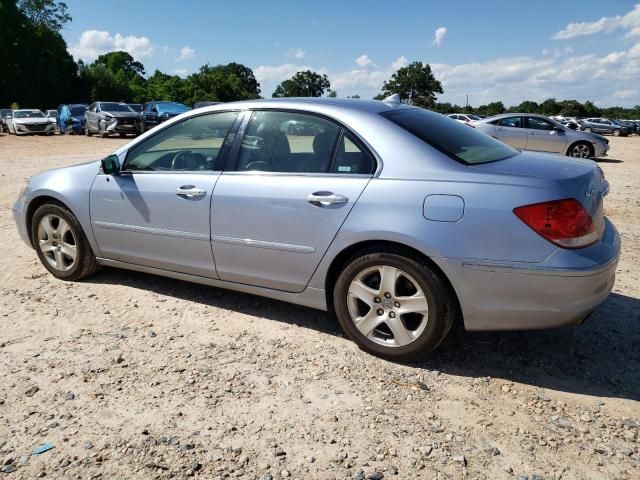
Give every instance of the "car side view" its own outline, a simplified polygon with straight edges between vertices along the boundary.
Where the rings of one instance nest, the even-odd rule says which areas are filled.
[[[578,158],[592,158],[606,156],[609,149],[609,142],[605,137],[588,132],[580,132],[542,115],[509,113],[483,119],[472,123],[475,128],[518,149],[545,152],[557,153]]]
[[[61,105],[59,108],[60,111],[59,116],[59,129],[61,134],[85,134],[84,116],[89,106],[85,104],[72,104],[70,105]]]
[[[84,126],[86,135],[91,136],[95,133],[104,138],[113,133],[117,133],[120,137],[124,137],[129,134],[137,135],[137,131],[136,122],[138,113],[124,103],[114,102],[95,102],[88,107],[84,114]]]
[[[615,120],[604,118],[586,118],[581,121],[580,127],[583,132],[591,132],[603,134],[610,134],[616,136],[627,136],[632,133],[632,129],[629,127],[621,124]]]
[[[104,159],[34,175],[26,184],[12,210],[21,238],[34,249],[45,268],[58,279],[77,281],[105,266],[135,270],[253,294],[333,312],[347,335],[366,351],[392,360],[409,361],[425,356],[443,340],[457,318],[470,330],[537,329],[581,323],[608,295],[613,286],[621,241],[613,224],[603,215],[603,200],[610,187],[595,162],[517,150],[476,130],[439,114],[400,103],[396,95],[383,101],[336,99],[277,99],[227,103],[186,112],[143,134]]]

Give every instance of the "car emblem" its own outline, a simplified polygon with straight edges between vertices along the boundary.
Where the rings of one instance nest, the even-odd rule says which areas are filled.
[[[596,188],[589,190],[585,192],[585,195],[587,198],[594,197],[596,196],[598,192]]]

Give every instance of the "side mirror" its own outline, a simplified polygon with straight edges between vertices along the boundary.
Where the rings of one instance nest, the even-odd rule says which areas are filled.
[[[109,175],[120,175],[120,167],[119,156],[113,154],[101,160],[101,167],[104,174]]]
[[[558,133],[566,132],[564,128],[559,126],[555,126],[552,130]]]

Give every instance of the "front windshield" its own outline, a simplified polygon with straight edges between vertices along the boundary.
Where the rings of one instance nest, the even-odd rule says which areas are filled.
[[[128,104],[129,107],[133,110],[137,112],[141,112],[142,110],[142,105],[140,104]]]
[[[517,150],[469,126],[433,112],[419,108],[406,108],[398,110],[387,111],[380,114],[381,115],[426,143],[454,159],[466,164],[478,164],[496,161],[508,158],[518,154]]]
[[[87,107],[72,107],[69,109],[70,111],[71,116],[82,116],[87,109]]]
[[[180,103],[174,102],[167,102],[165,103],[159,103],[155,106],[160,114],[165,112],[170,113],[181,113],[185,112],[190,109],[184,105]]]
[[[25,110],[21,111],[16,111],[14,117],[17,118],[44,118],[44,116],[42,112],[38,110]]]
[[[476,121],[481,119],[480,117],[473,115],[467,115],[467,117],[471,120],[472,120]]]
[[[101,102],[100,107],[102,111],[111,112],[133,112],[133,111],[129,106],[125,104],[115,103],[102,103]]]

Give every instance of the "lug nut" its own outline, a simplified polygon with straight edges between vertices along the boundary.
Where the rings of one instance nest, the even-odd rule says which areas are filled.
[[[399,302],[395,302],[394,305],[397,309],[398,308],[400,307],[400,303]]]
[[[381,298],[379,297],[375,297],[374,300],[375,303],[379,303],[381,302]]]
[[[396,314],[394,312],[390,312],[389,314],[390,318],[395,318]]]
[[[382,316],[384,314],[384,310],[382,309],[378,309],[377,311],[377,315],[380,316]]]
[[[391,294],[389,292],[385,292],[384,296],[387,298],[391,298]]]

